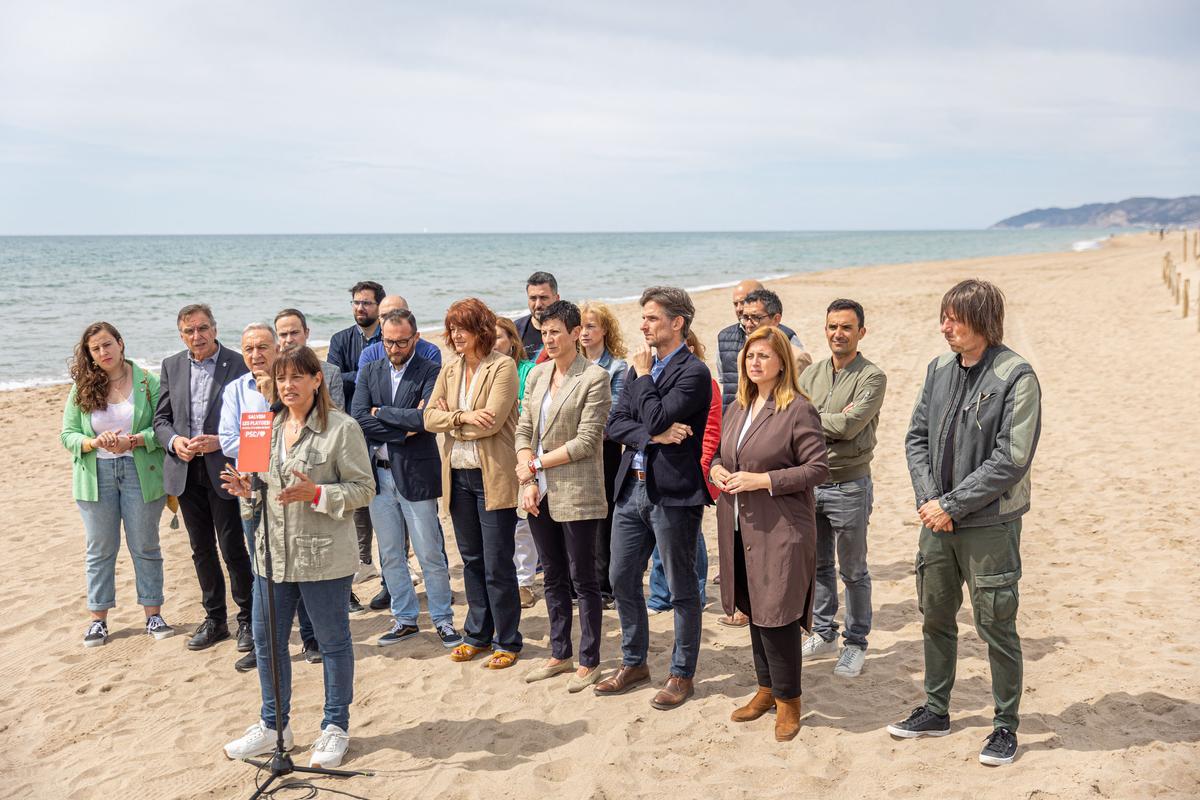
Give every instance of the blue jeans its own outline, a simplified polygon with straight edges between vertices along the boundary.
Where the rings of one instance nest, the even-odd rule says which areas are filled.
[[[349,731],[349,707],[353,699],[354,659],[348,608],[353,576],[321,581],[275,583],[277,660],[279,673],[282,725],[286,728],[289,721],[291,694],[291,662],[286,648],[298,603],[303,599],[311,614],[316,636],[322,655],[325,694],[324,713],[321,729],[332,723]],[[266,578],[255,576],[253,610],[253,632],[262,700],[261,719],[274,730],[275,723],[275,698],[272,692],[269,641],[267,630]]]
[[[89,611],[103,611],[115,607],[115,567],[123,522],[126,541],[134,567],[138,603],[145,606],[161,606],[163,602],[163,562],[159,540],[159,521],[166,502],[165,496],[147,503],[143,498],[133,457],[123,457],[115,459],[97,459],[98,501],[77,501],[84,524],[86,537],[86,565],[87,603]]]
[[[673,603],[675,639],[670,672],[674,676],[692,678],[696,670],[701,634],[701,609],[696,578],[697,538],[700,534],[703,505],[679,507],[655,505],[650,502],[643,482],[631,477],[622,488],[614,510],[611,549],[610,576],[622,629],[622,652],[624,666],[636,666],[646,662],[649,644],[649,623],[642,583],[647,563],[656,544],[661,554],[668,586]]]
[[[838,610],[839,600],[835,570],[835,552],[838,572],[845,587],[846,599],[844,640],[846,644],[866,649],[872,622],[871,580],[867,564],[867,538],[868,522],[873,504],[873,484],[869,475],[853,481],[818,486],[814,491],[817,529],[814,603],[812,631],[827,641],[837,638],[838,626],[834,618]]]
[[[242,518],[242,525],[247,544],[252,574],[259,575],[256,559],[255,536],[261,522],[262,514],[262,506],[255,506],[254,515],[251,519]],[[313,625],[304,605],[303,598],[297,604],[296,612],[299,619],[299,629],[302,642],[308,643],[316,640]]]
[[[519,627],[521,610],[514,560],[515,507],[487,511],[481,469],[451,469],[450,510],[463,566],[464,585],[468,603],[468,611],[463,629],[464,642],[476,647],[488,647],[494,643],[498,648],[511,652],[519,652],[523,646]]]
[[[646,604],[649,608],[660,611],[672,610],[671,597],[661,557],[657,545],[651,556],[651,568],[649,580],[650,594]],[[701,611],[706,606],[706,587],[709,564],[707,547],[702,534],[697,539],[696,571],[699,588],[699,600]]]
[[[391,600],[391,613],[400,624],[416,625],[420,606],[407,564],[407,543],[409,540],[422,570],[430,616],[435,625],[446,623],[453,624],[452,597],[444,551],[444,541],[438,517],[436,499],[410,501],[402,496],[396,486],[390,469],[376,468],[380,488],[369,506],[380,558],[380,566]]]

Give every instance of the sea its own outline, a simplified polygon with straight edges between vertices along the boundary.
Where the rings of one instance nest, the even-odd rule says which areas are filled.
[[[352,324],[349,287],[367,278],[405,296],[423,331],[438,330],[444,310],[456,299],[476,295],[499,313],[524,314],[524,278],[538,269],[554,273],[564,299],[620,301],[634,300],[647,285],[668,284],[697,290],[729,286],[744,278],[771,279],[800,273],[865,265],[995,256],[1092,248],[1116,231],[1092,229],[1044,229],[1036,230],[869,231],[504,234],[221,235],[0,237],[0,390],[68,381],[68,363],[83,328],[102,319],[121,330],[128,357],[149,368],[183,347],[175,327],[176,311],[184,304],[204,301],[213,307],[221,340],[236,348],[243,326],[254,321],[270,322],[278,309],[296,306],[308,316],[314,346],[325,344],[333,333]]]

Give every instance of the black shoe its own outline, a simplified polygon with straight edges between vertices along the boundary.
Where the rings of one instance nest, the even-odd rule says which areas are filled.
[[[324,660],[319,648],[318,642],[315,639],[304,642],[301,654],[304,659],[307,663],[314,664],[320,663]]]
[[[239,623],[236,637],[237,641],[236,648],[238,652],[252,652],[254,649],[254,641],[251,626],[247,623]]]
[[[614,609],[616,605],[614,597],[611,595],[602,595],[602,605],[605,610],[610,610]]]
[[[372,598],[369,603],[370,610],[384,610],[390,608],[391,598],[390,594],[385,587]]]
[[[84,646],[89,647],[102,646],[108,643],[109,636],[106,621],[98,619],[93,619],[90,624],[83,640]]]
[[[923,736],[943,736],[950,733],[949,716],[935,714],[923,706],[914,709],[907,719],[897,723],[888,725],[887,730],[891,735],[902,738],[917,738]]]
[[[982,764],[996,766],[1008,764],[1014,760],[1017,747],[1017,736],[1005,727],[997,728],[987,739],[979,755],[979,760]]]
[[[253,651],[237,660],[234,665],[235,670],[239,672],[248,672],[256,670],[257,666],[256,655]]]
[[[226,624],[216,622],[210,619],[205,619],[187,643],[187,648],[196,651],[206,649],[211,646],[230,637],[230,633]]]
[[[363,613],[365,610],[358,598],[354,593],[351,593],[348,612],[353,613]]]
[[[391,631],[381,636],[377,643],[381,647],[395,644],[412,637],[419,633],[419,629],[414,625],[404,625],[394,621]]]
[[[453,648],[460,644],[464,641],[462,636],[454,627],[451,623],[447,622],[436,627],[437,633],[443,646],[449,649]]]

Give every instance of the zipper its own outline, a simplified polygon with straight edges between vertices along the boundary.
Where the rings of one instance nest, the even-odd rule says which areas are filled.
[[[952,395],[952,400],[948,405],[942,417],[936,451],[934,455],[935,463],[933,478],[942,494],[949,490],[941,485],[942,464],[949,424],[954,424],[957,420],[957,413],[966,384],[966,378],[961,367],[956,365],[956,372],[954,378],[955,384]]]

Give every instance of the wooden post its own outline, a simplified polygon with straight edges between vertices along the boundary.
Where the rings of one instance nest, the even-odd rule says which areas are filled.
[[[1178,303],[1180,300],[1180,289],[1182,277],[1182,273],[1178,271],[1176,273],[1174,289],[1174,302]]]
[[[1185,279],[1183,284],[1182,301],[1182,314],[1183,318],[1187,318],[1189,311],[1189,297],[1190,279]]]

